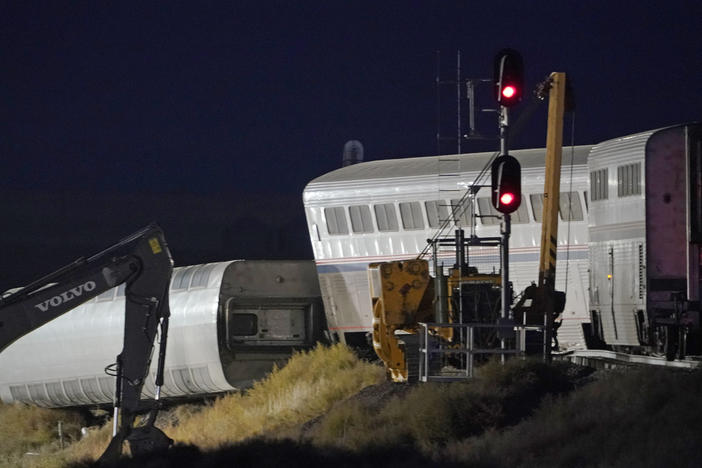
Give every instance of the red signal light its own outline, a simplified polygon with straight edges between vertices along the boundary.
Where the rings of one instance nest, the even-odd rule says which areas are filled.
[[[502,93],[503,97],[508,98],[508,99],[513,97],[516,93],[516,89],[514,86],[508,85],[502,89]]]
[[[510,205],[515,199],[515,198],[514,194],[508,192],[506,193],[501,194],[500,199],[500,203],[504,205]]]
[[[495,56],[494,65],[494,76],[493,80],[495,88],[495,98],[501,106],[510,107],[517,105],[522,100],[523,94],[524,82],[523,63],[521,55],[516,51],[512,49],[503,49]]]
[[[498,157],[493,161],[491,169],[491,182],[492,194],[491,199],[492,205],[497,211],[508,215],[518,209],[521,203],[521,167],[518,161],[512,156],[506,154]]]

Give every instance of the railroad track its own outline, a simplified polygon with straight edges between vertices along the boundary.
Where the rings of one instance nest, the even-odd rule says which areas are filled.
[[[702,368],[702,359],[689,359],[669,361],[663,357],[628,354],[619,352],[604,350],[579,350],[556,354],[555,353],[554,358],[568,360],[577,364],[600,369],[608,369],[620,367],[643,366],[655,366],[682,369],[693,369]]]

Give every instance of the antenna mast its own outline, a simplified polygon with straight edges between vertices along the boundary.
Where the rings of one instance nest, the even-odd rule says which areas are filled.
[[[436,100],[436,149],[437,155],[442,155],[441,142],[453,140],[455,138],[442,136],[441,131],[441,85],[456,85],[456,150],[457,154],[462,154],[462,141],[472,139],[489,139],[479,133],[476,129],[476,111],[480,110],[476,104],[476,88],[482,83],[488,83],[493,81],[491,79],[477,78],[464,79],[461,75],[461,51],[457,50],[456,61],[456,77],[455,81],[450,80],[446,81],[441,80],[441,68],[440,51],[436,50],[436,74],[435,78]],[[462,103],[463,93],[462,89],[465,84],[465,98],[468,102],[468,124],[467,133],[463,133],[463,126]]]
[[[441,97],[440,86],[448,84],[456,84],[456,132],[457,154],[461,154],[461,143],[464,136],[462,131],[461,112],[461,89],[462,85],[461,76],[461,53],[458,49],[456,59],[456,81],[442,81],[440,77],[441,70],[440,65],[440,51],[437,51],[436,70],[435,85],[436,83],[436,101],[437,105],[436,126],[437,152],[438,156],[442,153],[441,148],[441,142],[444,140],[452,140],[453,138],[441,136]]]

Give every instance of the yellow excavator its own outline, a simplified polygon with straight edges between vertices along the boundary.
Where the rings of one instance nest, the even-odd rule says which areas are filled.
[[[409,344],[418,332],[421,322],[448,323],[461,323],[478,322],[498,325],[500,319],[502,279],[500,274],[481,274],[465,263],[465,241],[462,230],[457,230],[455,239],[456,263],[447,276],[435,262],[435,277],[430,276],[428,260],[416,259],[369,264],[369,278],[373,312],[373,347],[379,358],[384,362],[388,376],[393,382],[408,382],[413,372],[411,363],[416,354]],[[565,295],[555,290],[555,282],[563,118],[565,103],[566,73],[552,73],[543,85],[543,93],[548,92],[549,104],[540,262],[538,281],[527,288],[512,309],[515,325],[544,327],[537,339],[545,360],[549,361],[557,327],[553,320],[562,312],[565,302]],[[428,331],[436,339],[449,346],[459,344],[452,327],[433,327]],[[480,347],[499,345],[499,326],[478,337]],[[499,244],[495,239],[488,239],[488,243]]]

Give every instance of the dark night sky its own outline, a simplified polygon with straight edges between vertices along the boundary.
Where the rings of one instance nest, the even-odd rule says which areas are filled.
[[[289,200],[294,219],[285,219],[285,224],[304,231],[300,195],[307,181],[340,165],[343,143],[350,139],[361,139],[368,159],[436,154],[436,51],[441,51],[443,78],[455,77],[455,53],[461,49],[464,77],[490,77],[493,56],[502,46],[518,49],[524,58],[529,89],[552,71],[566,71],[574,81],[577,99],[575,143],[586,144],[669,124],[700,119],[702,63],[702,5],[699,1],[621,2],[417,2],[266,1],[246,2],[13,2],[2,0],[0,4],[0,195],[4,214],[2,244],[2,288],[51,270],[94,247],[73,238],[116,239],[140,227],[147,218],[164,223],[177,264],[226,259],[233,255],[252,258],[243,248],[216,249],[227,239],[252,246],[251,239],[264,237],[230,216],[227,234],[207,248],[193,249],[179,244],[199,242],[196,229],[216,229],[216,214],[201,222],[202,209],[192,209],[189,223],[179,219],[179,205],[191,197],[208,207],[208,199],[238,212],[253,199]],[[514,145],[520,148],[545,145],[545,106],[541,106]],[[442,132],[454,132],[452,101],[455,89],[443,87]],[[274,256],[312,256],[309,248],[278,243]],[[115,207],[121,197],[150,200],[142,210]],[[479,122],[481,132],[495,132],[494,118],[483,113]],[[463,143],[463,151],[492,149],[479,144]],[[445,143],[445,152],[453,152],[455,144]],[[71,201],[90,200],[82,208]],[[40,194],[44,202],[28,200]]]

